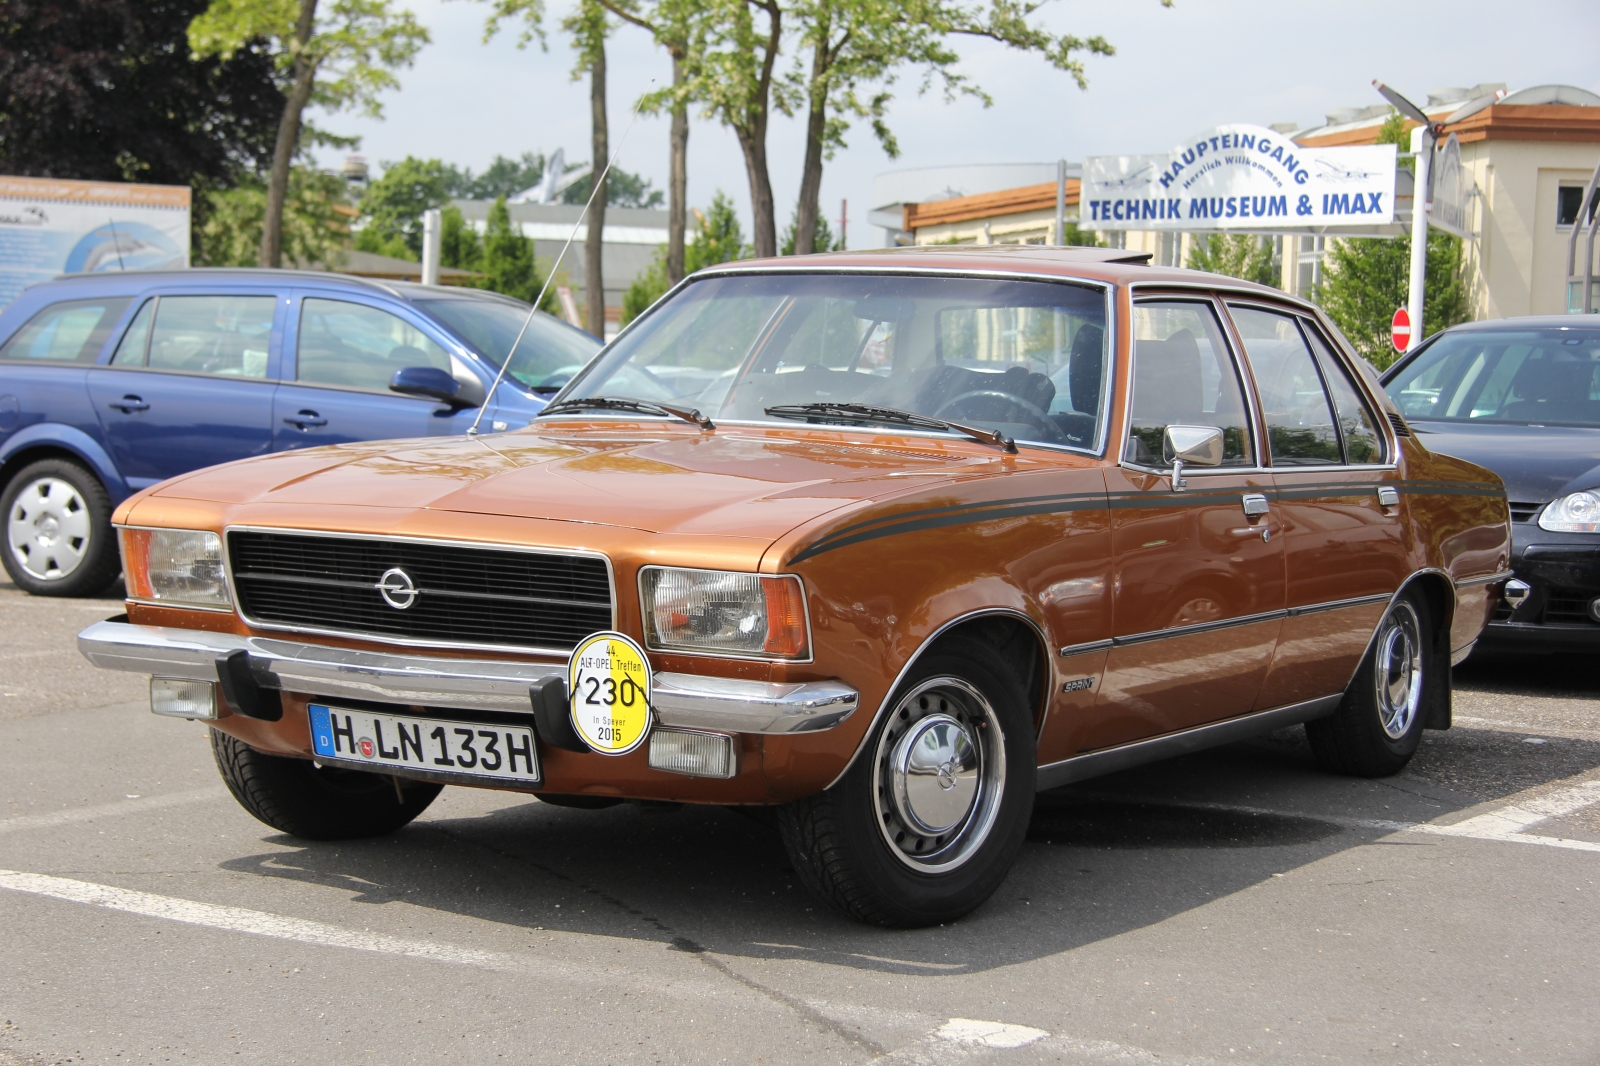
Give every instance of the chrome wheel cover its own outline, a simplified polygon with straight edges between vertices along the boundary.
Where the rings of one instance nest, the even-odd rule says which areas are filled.
[[[1420,621],[1412,604],[1401,600],[1387,615],[1376,639],[1374,666],[1375,696],[1382,727],[1389,738],[1397,740],[1403,737],[1414,723],[1420,706],[1423,686],[1423,655]]]
[[[72,575],[83,562],[89,550],[92,533],[92,521],[86,501],[71,483],[56,477],[41,477],[28,483],[15,498],[7,516],[7,546],[15,563],[30,576],[42,581],[60,581]]]
[[[986,840],[999,812],[1005,781],[1004,735],[997,714],[982,693],[961,678],[945,676],[923,680],[895,704],[877,744],[873,768],[873,798],[881,834],[891,853],[912,869],[929,874],[948,872],[966,862]]]

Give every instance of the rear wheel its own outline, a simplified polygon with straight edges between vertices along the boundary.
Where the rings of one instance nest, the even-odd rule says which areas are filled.
[[[1035,773],[1034,728],[1025,692],[1003,658],[983,642],[957,636],[924,656],[898,690],[887,715],[876,725],[855,765],[827,792],[779,808],[779,823],[789,856],[800,878],[816,895],[853,918],[888,926],[915,927],[955,920],[980,905],[1003,881],[1021,846],[1033,806]]]
[[[8,574],[19,587],[33,595],[90,596],[103,591],[120,570],[120,560],[110,522],[111,500],[97,477],[78,463],[63,459],[45,459],[27,465],[8,483],[0,497],[0,510],[4,515],[4,552],[0,557]]]
[[[1409,763],[1420,743],[1431,684],[1449,684],[1449,678],[1433,678],[1429,663],[1432,634],[1427,607],[1409,593],[1396,600],[1380,624],[1373,641],[1339,707],[1333,715],[1307,723],[1306,732],[1317,761],[1327,771],[1366,777],[1380,777],[1398,773]]]
[[[212,729],[211,740],[215,761],[230,792],[247,811],[264,823],[284,833],[311,840],[354,839],[384,835],[405,826],[424,811],[441,791],[442,785],[319,765],[310,760],[263,754],[224,732]]]

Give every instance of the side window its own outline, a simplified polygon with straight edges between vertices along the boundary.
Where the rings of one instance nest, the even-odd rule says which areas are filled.
[[[1224,432],[1224,466],[1253,466],[1254,460],[1240,379],[1210,303],[1172,301],[1136,304],[1133,310],[1134,372],[1129,436],[1123,461],[1145,466],[1164,466],[1163,441],[1167,425],[1217,426]]]
[[[400,318],[383,310],[349,302],[315,298],[303,299],[299,334],[296,379],[303,383],[386,392],[394,372],[408,367],[427,366],[451,372],[451,361],[447,351]]]
[[[112,365],[127,367],[141,367],[146,365],[151,324],[157,299],[149,299],[142,305],[118,344],[111,361]]]
[[[276,296],[163,296],[156,301],[147,362],[150,369],[253,379],[266,378]]]
[[[1309,339],[1333,398],[1346,454],[1346,462],[1359,465],[1381,463],[1385,461],[1383,438],[1378,431],[1376,417],[1327,341],[1310,323],[1302,320],[1302,328]]]
[[[115,323],[130,302],[126,297],[109,299],[71,301],[54,304],[40,311],[0,348],[0,362],[93,363],[104,346]]]
[[[1337,465],[1343,462],[1341,444],[1329,401],[1318,368],[1294,317],[1250,307],[1230,306],[1230,312],[1239,331],[1259,389],[1270,452],[1274,466]]]

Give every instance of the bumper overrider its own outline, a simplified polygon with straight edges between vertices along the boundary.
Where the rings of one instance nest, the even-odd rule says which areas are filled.
[[[1511,566],[1516,576],[1481,638],[1481,645],[1526,650],[1585,650],[1600,647],[1600,536],[1589,534],[1565,534],[1544,532],[1528,522],[1514,524],[1514,544]]]
[[[77,636],[80,652],[96,667],[147,674],[156,679],[220,683],[229,703],[253,717],[251,706],[258,693],[290,692],[324,698],[479,711],[530,713],[538,691],[549,678],[566,678],[567,664],[435,657],[340,648],[277,639],[152,626],[109,620],[90,625]],[[839,680],[775,683],[659,671],[653,674],[654,723],[662,728],[725,734],[788,734],[827,730],[848,718],[858,707],[859,693]]]

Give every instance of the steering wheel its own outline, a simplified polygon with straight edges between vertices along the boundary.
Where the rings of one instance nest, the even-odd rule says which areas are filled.
[[[1007,392],[991,389],[980,389],[962,393],[943,403],[934,413],[934,417],[945,417],[946,413],[966,401],[976,399],[990,399],[999,400],[1027,417],[1019,419],[997,419],[993,421],[1020,421],[1034,425],[1041,429],[1053,428],[1048,413],[1035,404]]]

